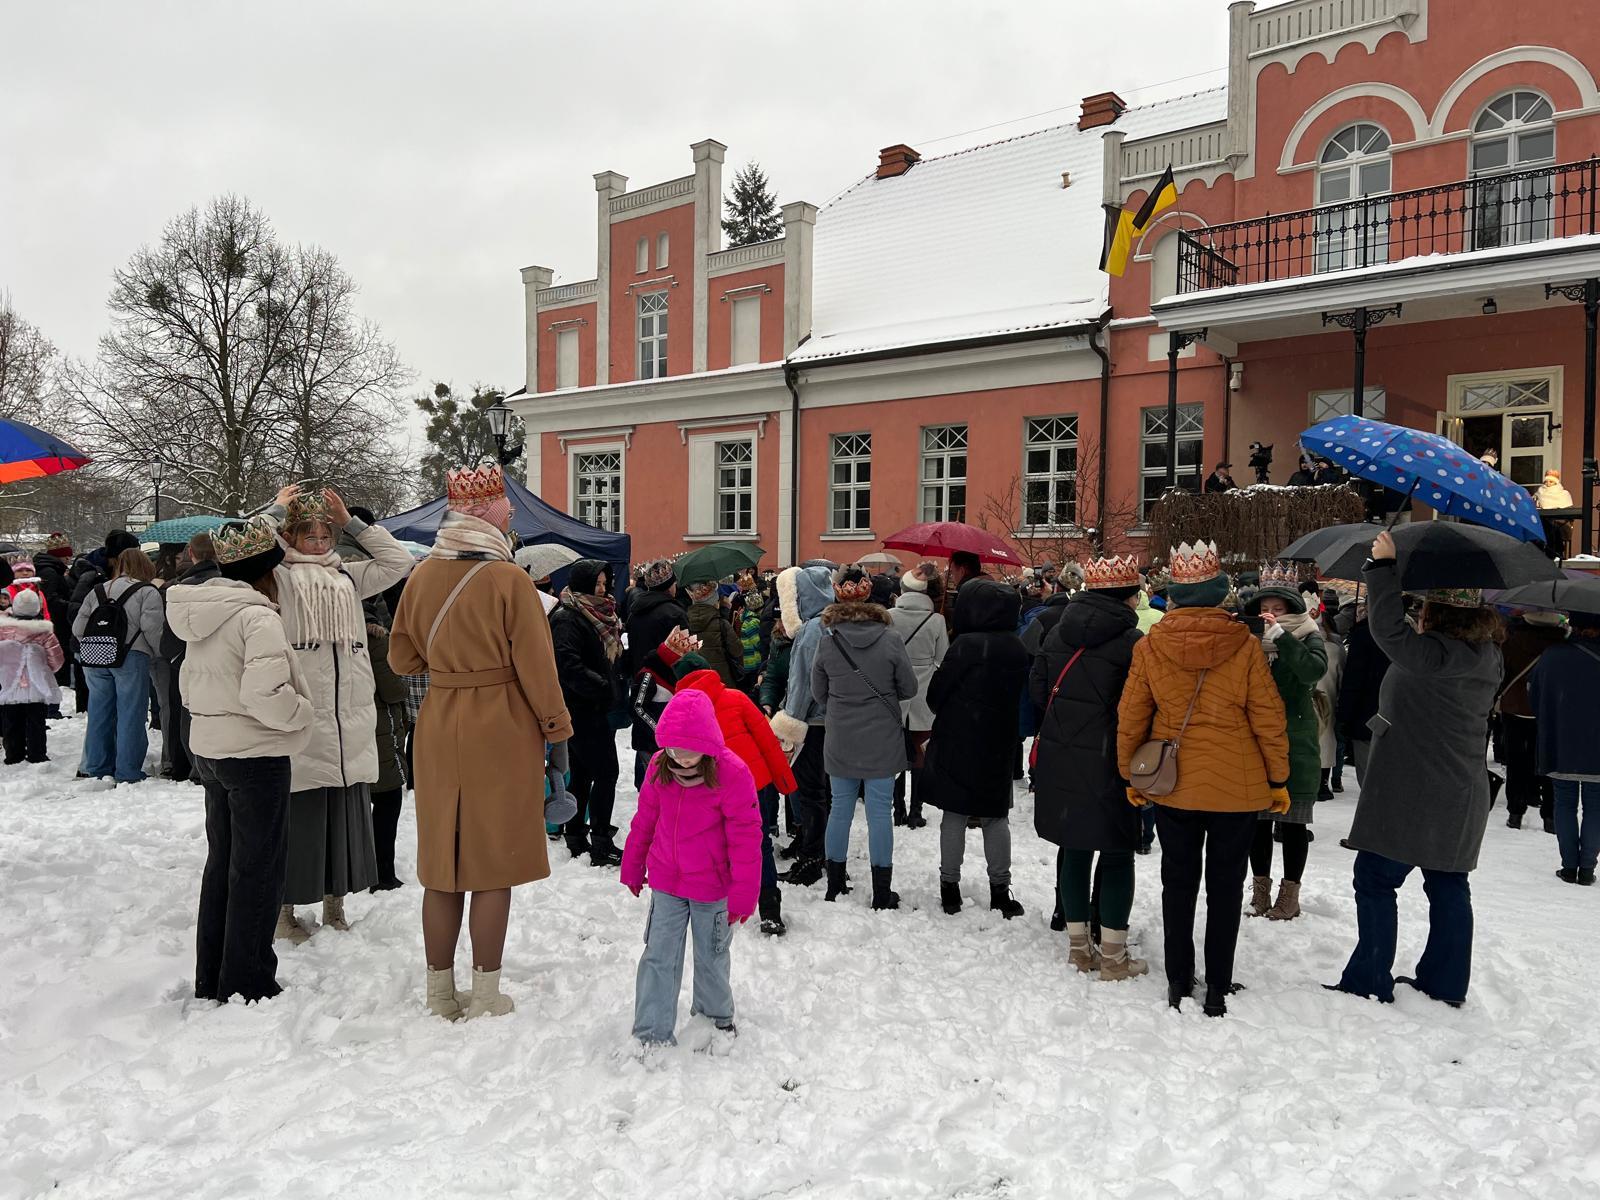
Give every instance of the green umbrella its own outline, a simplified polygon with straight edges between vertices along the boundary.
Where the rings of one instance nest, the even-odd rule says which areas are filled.
[[[750,542],[730,542],[713,543],[688,553],[674,563],[674,576],[681,586],[720,580],[756,566],[766,553],[760,546]]]
[[[239,519],[212,515],[194,515],[168,519],[154,523],[140,533],[141,541],[165,544],[176,544],[185,543],[197,533],[213,531]]]

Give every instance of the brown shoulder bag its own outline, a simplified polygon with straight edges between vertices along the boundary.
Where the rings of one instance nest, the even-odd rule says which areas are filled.
[[[1139,746],[1130,762],[1129,781],[1132,788],[1146,796],[1159,797],[1171,794],[1177,788],[1179,777],[1178,754],[1182,737],[1192,717],[1207,671],[1201,669],[1193,696],[1177,735],[1170,739],[1150,739]]]

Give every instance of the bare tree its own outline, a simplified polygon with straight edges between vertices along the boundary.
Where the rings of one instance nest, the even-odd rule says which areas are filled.
[[[58,357],[57,349],[42,332],[15,310],[8,295],[0,292],[0,417],[36,423],[43,415]]]
[[[1079,439],[1076,462],[1080,465],[1066,494],[1042,482],[1014,474],[1003,490],[986,495],[975,524],[1010,541],[1023,558],[1037,565],[1046,561],[1059,565],[1096,555],[1119,552],[1129,531],[1139,523],[1139,498],[1130,491],[1105,499],[1099,468],[1098,442],[1092,435]]]

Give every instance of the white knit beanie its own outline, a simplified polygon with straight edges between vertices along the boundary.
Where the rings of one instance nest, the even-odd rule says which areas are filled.
[[[901,576],[901,584],[904,591],[923,593],[927,592],[927,581],[917,574],[916,568],[914,568]]]
[[[12,600],[11,608],[14,615],[20,618],[29,619],[39,617],[42,611],[42,600],[39,592],[31,588],[23,588],[16,593]]]

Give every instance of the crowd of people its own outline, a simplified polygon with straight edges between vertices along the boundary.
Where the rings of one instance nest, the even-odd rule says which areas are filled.
[[[1593,736],[1592,697],[1600,687],[1600,617],[1529,612],[1506,620],[1471,589],[1404,594],[1388,534],[1376,535],[1358,594],[1324,587],[1292,563],[1228,575],[1211,544],[1173,546],[1159,572],[1120,555],[998,579],[967,553],[893,574],[823,563],[681,582],[672,560],[644,563],[623,588],[612,563],[576,561],[559,589],[516,566],[503,476],[493,466],[452,471],[438,540],[420,564],[364,510],[289,485],[265,513],[151,554],[121,530],[81,559],[57,536],[34,562],[11,564],[0,622],[0,724],[7,763],[44,761],[62,687],[73,687],[88,724],[77,774],[132,785],[144,779],[151,713],[161,722],[161,774],[204,786],[209,854],[200,889],[195,994],[252,1001],[277,994],[277,948],[312,936],[296,909],[321,903],[319,929],[346,930],[345,896],[400,887],[394,841],[406,787],[415,795],[427,1009],[452,1021],[511,1011],[499,981],[514,887],[548,876],[553,846],[652,894],[637,981],[634,1035],[647,1045],[673,1040],[687,939],[694,939],[693,1011],[734,1032],[730,928],[754,918],[765,935],[785,936],[782,887],[822,887],[824,901],[896,910],[894,846],[938,812],[939,907],[958,917],[969,834],[982,841],[989,908],[1009,920],[1026,914],[1012,886],[1012,807],[1031,791],[1034,833],[1057,848],[1052,920],[1071,968],[1114,982],[1148,973],[1128,939],[1139,857],[1159,848],[1163,963],[1172,1008],[1203,990],[1204,1013],[1226,1014],[1242,915],[1278,922],[1298,919],[1317,811],[1354,767],[1361,794],[1349,837],[1358,929],[1337,990],[1389,1002],[1400,982],[1448,1005],[1467,999],[1472,947],[1471,874],[1501,782],[1486,754],[1504,763],[1507,824],[1518,829],[1531,809],[1556,837],[1560,880],[1592,885],[1600,846],[1600,740]],[[1427,948],[1410,975],[1395,976],[1398,888],[1420,869],[1431,915]],[[626,730],[638,803],[625,834],[617,824],[618,738]],[[864,807],[868,884],[850,879],[850,848],[858,802]],[[472,986],[458,992],[455,965],[462,924],[469,930]],[[1199,958],[1192,933],[1203,883],[1207,922]]]

